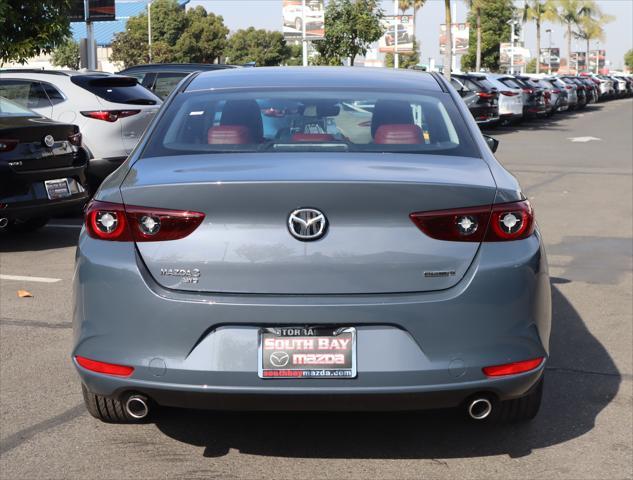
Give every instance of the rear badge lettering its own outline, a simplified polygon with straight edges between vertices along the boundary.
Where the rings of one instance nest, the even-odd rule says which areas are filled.
[[[455,276],[456,272],[451,270],[449,271],[425,271],[424,273],[424,277],[427,278],[440,278],[444,277]]]
[[[168,276],[181,277],[183,282],[186,283],[197,284],[201,275],[200,270],[196,268],[192,269],[188,269],[170,268],[169,269],[161,268],[160,273],[161,276]]]

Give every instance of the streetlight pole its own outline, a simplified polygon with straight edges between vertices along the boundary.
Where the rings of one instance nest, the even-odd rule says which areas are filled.
[[[507,23],[511,25],[511,34],[510,65],[510,74],[514,74],[514,58],[515,46],[514,48],[515,42],[515,20],[514,18],[510,20]]]
[[[394,0],[394,57],[394,69],[398,69],[399,67],[398,39],[398,0]]]
[[[148,4],[148,51],[149,63],[153,62],[152,61],[152,40],[151,19],[151,11],[152,1],[149,1]]]
[[[547,31],[545,32],[549,34],[549,38],[548,59],[548,75],[551,75],[552,71],[551,70],[551,66],[552,46],[552,30],[550,29],[545,30]],[[540,63],[540,59],[539,57],[539,61]],[[540,56],[540,51],[539,54]]]
[[[305,0],[302,0],[302,63],[304,67],[308,66],[308,45],[306,36],[306,32],[305,11],[306,5]]]

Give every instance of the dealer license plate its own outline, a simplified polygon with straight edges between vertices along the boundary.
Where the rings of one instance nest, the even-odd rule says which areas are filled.
[[[61,179],[47,180],[44,182],[47,193],[49,199],[52,200],[69,197],[71,194],[69,185],[67,177]]]
[[[276,378],[321,378],[336,379],[355,378],[357,374],[356,365],[356,329],[352,327],[335,328],[329,327],[276,327],[261,329],[259,333],[259,377],[267,379]]]

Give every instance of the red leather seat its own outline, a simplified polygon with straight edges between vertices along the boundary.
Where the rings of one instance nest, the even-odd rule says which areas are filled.
[[[374,136],[374,144],[421,144],[424,142],[423,137],[423,132],[419,126],[412,124],[386,124],[378,127]]]
[[[221,125],[219,126],[211,127],[208,131],[208,144],[227,144],[232,145],[251,144],[255,143],[252,133],[248,127],[240,125]]]
[[[320,134],[298,133],[294,133],[291,140],[295,142],[321,142],[334,141],[333,135],[329,134]]]

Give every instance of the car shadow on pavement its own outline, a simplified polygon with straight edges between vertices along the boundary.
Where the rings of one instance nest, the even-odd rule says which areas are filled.
[[[0,231],[0,253],[38,251],[76,246],[77,245],[80,228],[67,228],[45,227],[36,231],[27,233],[22,233],[6,231]]]
[[[597,415],[615,398],[621,382],[621,376],[608,352],[589,331],[578,313],[556,286],[570,280],[552,278],[553,320],[551,339],[551,357],[547,367],[544,400],[540,413],[534,421],[524,424],[498,425],[476,424],[466,419],[463,410],[387,413],[227,413],[166,408],[159,410],[154,421],[159,431],[176,440],[204,448],[204,457],[225,456],[232,448],[246,454],[296,458],[417,459],[440,459],[487,456],[505,454],[514,458],[529,455],[532,451],[568,441],[581,436],[593,429]]]

